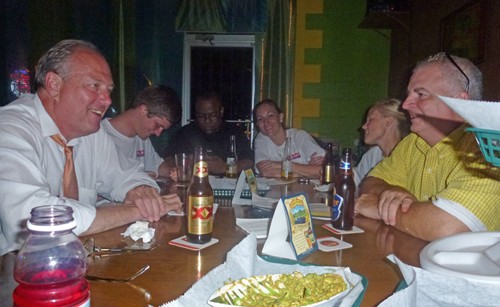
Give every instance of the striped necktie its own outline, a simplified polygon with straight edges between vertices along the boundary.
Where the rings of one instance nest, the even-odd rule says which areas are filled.
[[[67,146],[66,142],[62,138],[60,135],[52,135],[51,138],[59,145],[64,148],[64,152],[66,157],[66,160],[64,168],[63,178],[62,183],[63,181],[63,193],[65,197],[73,199],[78,200],[78,185],[73,159],[73,146]]]

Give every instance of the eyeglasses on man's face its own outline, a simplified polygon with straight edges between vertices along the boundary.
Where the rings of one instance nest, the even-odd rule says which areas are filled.
[[[196,113],[196,116],[197,120],[203,121],[206,120],[212,120],[216,119],[220,116],[220,112],[218,111],[214,111],[216,112],[206,113]]]
[[[468,77],[465,73],[460,67],[454,60],[451,55],[450,55],[447,53],[445,53],[446,58],[458,69],[465,78],[466,80],[466,84],[465,91],[468,92],[469,92],[469,87],[470,81]]]

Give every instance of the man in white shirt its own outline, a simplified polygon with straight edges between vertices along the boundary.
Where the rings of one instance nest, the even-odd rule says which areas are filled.
[[[40,58],[35,72],[36,94],[26,94],[0,110],[0,255],[20,248],[27,234],[26,225],[31,209],[38,206],[58,204],[62,201],[73,209],[76,225],[75,234],[92,234],[139,220],[157,221],[170,210],[180,210],[180,200],[177,196],[164,201],[158,192],[160,187],[143,171],[142,163],[126,158],[118,152],[112,140],[100,127],[101,118],[111,103],[110,94],[114,86],[110,69],[105,59],[95,46],[87,42],[76,40],[64,40],[55,45]],[[62,182],[66,159],[65,149],[52,138],[56,135],[72,149],[77,182],[76,196],[66,197]],[[97,194],[111,195],[113,202],[96,206]]]
[[[159,136],[165,130],[176,124],[180,121],[182,113],[182,108],[180,100],[175,91],[169,87],[160,85],[158,86],[149,86],[140,92],[136,97],[130,108],[116,117],[104,119],[101,124],[106,131],[113,139],[119,150],[127,157],[141,161],[144,165],[145,171],[155,178],[159,175],[165,177],[170,177],[176,178],[174,169],[168,166],[165,162],[156,152],[149,138],[152,134]]]

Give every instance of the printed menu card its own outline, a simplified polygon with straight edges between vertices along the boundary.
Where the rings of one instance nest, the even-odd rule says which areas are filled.
[[[272,219],[267,239],[263,248],[262,253],[272,256],[290,259],[297,260],[318,249],[318,243],[314,232],[310,209],[305,195],[303,193],[281,198],[277,206]]]

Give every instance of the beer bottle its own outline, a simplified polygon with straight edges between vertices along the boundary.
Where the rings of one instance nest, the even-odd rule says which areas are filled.
[[[345,148],[342,153],[342,156],[337,173],[335,177],[335,192],[331,215],[331,222],[333,227],[340,230],[351,230],[353,226],[354,214],[355,183],[353,179],[352,164],[352,150],[349,148]]]
[[[291,179],[293,176],[293,165],[291,159],[292,150],[291,145],[291,137],[286,137],[286,139],[283,158],[282,160],[281,177],[282,179],[287,180]]]
[[[321,177],[322,184],[328,184],[333,183],[335,174],[335,167],[333,155],[333,145],[330,141],[327,145],[327,146],[323,162],[322,171],[322,179]]]
[[[190,242],[200,244],[209,242],[212,238],[213,222],[213,206],[214,200],[213,191],[209,181],[207,161],[205,159],[203,148],[196,146],[194,154],[193,176],[187,192],[188,198],[188,204],[186,212],[187,224],[186,238]]]
[[[237,177],[237,158],[236,149],[235,136],[231,134],[230,139],[230,152],[226,159],[226,177],[233,178]]]

